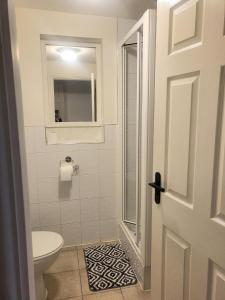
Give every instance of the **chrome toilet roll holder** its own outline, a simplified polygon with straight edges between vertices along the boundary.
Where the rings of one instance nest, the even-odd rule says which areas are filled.
[[[67,156],[64,161],[61,161],[61,163],[65,162],[68,163],[72,163],[73,167],[73,175],[78,175],[79,169],[79,165],[76,165],[73,159],[69,156]]]

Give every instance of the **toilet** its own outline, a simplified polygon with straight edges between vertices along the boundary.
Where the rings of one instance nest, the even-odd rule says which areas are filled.
[[[45,300],[47,297],[47,290],[43,279],[43,275],[46,270],[51,266],[56,259],[62,248],[64,243],[64,241],[61,235],[57,233],[53,232],[45,231],[33,231],[32,234],[33,259],[34,265],[35,278],[36,296],[36,300]]]

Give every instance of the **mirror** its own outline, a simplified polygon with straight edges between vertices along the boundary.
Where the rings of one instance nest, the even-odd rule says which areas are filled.
[[[96,121],[95,108],[95,86],[92,92],[92,83],[90,80],[83,80],[79,79],[75,80],[64,80],[54,79],[54,94],[55,116],[55,122],[89,122]],[[94,93],[93,104],[92,106],[92,93]]]
[[[53,44],[45,42],[44,46],[45,50],[46,63],[46,68],[48,80],[48,86],[50,101],[50,117],[51,123],[69,123],[97,122],[98,117],[97,114],[98,105],[97,96],[97,45],[88,44],[87,46],[79,44],[80,45],[67,45]]]

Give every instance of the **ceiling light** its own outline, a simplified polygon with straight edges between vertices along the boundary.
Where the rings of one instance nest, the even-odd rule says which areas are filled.
[[[75,62],[77,58],[77,52],[73,51],[75,50],[69,49],[64,49],[66,48],[62,49],[60,50],[62,51],[59,51],[60,56],[62,59],[63,60],[67,62]]]

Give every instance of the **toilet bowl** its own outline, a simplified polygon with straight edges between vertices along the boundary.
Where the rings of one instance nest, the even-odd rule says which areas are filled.
[[[32,234],[32,239],[33,257],[35,277],[36,300],[45,300],[47,297],[47,290],[44,283],[43,276],[44,272],[53,264],[63,246],[64,242],[62,237],[59,233],[44,231],[33,231]]]

